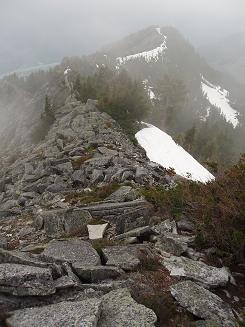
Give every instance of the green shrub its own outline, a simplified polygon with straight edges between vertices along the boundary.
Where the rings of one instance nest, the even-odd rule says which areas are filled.
[[[234,258],[240,261],[244,261],[245,231],[245,155],[243,155],[237,165],[232,167],[218,176],[215,181],[204,184],[187,181],[183,181],[173,189],[168,190],[158,187],[147,187],[141,190],[146,199],[155,205],[156,209],[160,211],[164,217],[168,216],[176,219],[183,214],[192,220],[196,228],[196,245],[201,248],[206,247],[215,247],[228,254],[232,254]]]

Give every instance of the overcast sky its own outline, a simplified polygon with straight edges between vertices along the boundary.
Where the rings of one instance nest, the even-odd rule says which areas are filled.
[[[3,64],[12,60],[27,61],[34,60],[47,61],[59,59],[66,55],[78,55],[94,51],[103,45],[120,38],[125,35],[151,25],[169,25],[177,27],[195,46],[213,42],[217,39],[245,29],[245,0],[111,0],[0,0],[0,72]]]

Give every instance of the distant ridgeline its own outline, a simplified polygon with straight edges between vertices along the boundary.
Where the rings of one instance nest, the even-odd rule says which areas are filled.
[[[94,54],[82,57],[64,58],[61,64],[45,72],[41,71],[33,73],[26,77],[20,77],[13,75],[0,81],[1,108],[4,124],[0,130],[4,143],[13,146],[33,143],[33,132],[37,142],[40,129],[40,120],[43,114],[47,97],[52,110],[62,105],[69,94],[73,92],[78,100],[85,102],[90,98],[99,100],[99,108],[111,115],[121,126],[134,142],[134,135],[140,128],[138,122],[143,120],[153,124],[169,134],[197,159],[210,165],[215,169],[217,163],[224,165],[229,165],[238,159],[241,152],[244,152],[245,133],[244,128],[244,112],[245,96],[242,88],[228,76],[215,71],[197,54],[192,46],[173,28],[168,27],[162,28],[152,26],[102,49]],[[18,123],[16,119],[18,112]]]

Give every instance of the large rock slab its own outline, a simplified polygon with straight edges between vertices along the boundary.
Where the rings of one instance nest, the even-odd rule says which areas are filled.
[[[226,285],[229,280],[230,276],[229,271],[225,267],[221,268],[218,268],[206,265],[206,264],[200,261],[196,261],[183,257],[178,257],[172,256],[172,257],[164,259],[162,263],[170,272],[172,276],[176,276],[183,277],[190,279],[208,288],[222,286]]]
[[[89,242],[83,241],[79,239],[74,238],[69,240],[59,240],[51,241],[45,249],[42,254],[43,258],[49,261],[56,262],[65,262],[72,263],[79,262],[80,264],[92,266],[91,265],[100,265],[100,257],[96,251]]]
[[[118,245],[116,246],[106,247],[102,250],[106,261],[106,265],[119,267],[126,271],[132,271],[136,269],[140,263],[143,256],[144,255],[146,254],[149,249],[147,246],[143,245]]]
[[[198,317],[207,320],[213,320],[219,322],[222,326],[229,327],[235,327],[235,319],[231,309],[223,300],[216,295],[212,293],[208,290],[202,287],[191,281],[184,281],[171,286],[171,292],[172,296],[176,299],[179,304],[193,314]]]
[[[97,327],[113,327],[117,326],[124,327],[152,327],[156,325],[157,318],[154,312],[150,309],[144,306],[139,304],[133,300],[128,290],[126,289],[120,289],[111,292],[103,296],[102,301],[102,314],[99,322]]]
[[[55,293],[55,289],[53,280],[50,269],[45,268],[35,267],[16,264],[0,264],[0,291],[2,292],[20,296],[27,296],[31,295],[36,296],[42,295],[41,296]]]
[[[34,226],[38,229],[43,229],[49,235],[74,235],[74,234],[78,235],[84,233],[86,230],[86,226],[92,218],[92,217],[88,211],[81,209],[62,209],[58,210],[43,211],[34,219]]]
[[[141,227],[134,229],[122,234],[120,234],[114,237],[115,240],[121,240],[133,237],[135,237],[140,240],[146,240],[150,238],[150,236],[155,235],[156,235],[156,231],[155,233],[150,226],[144,226],[142,227]]]
[[[44,267],[45,268],[50,266],[48,263],[42,262],[36,257],[32,255],[29,253],[25,253],[18,251],[11,251],[5,250],[0,248],[0,263],[11,263],[24,265],[40,267]]]
[[[172,233],[164,232],[163,234],[159,235],[156,243],[156,247],[160,250],[170,253],[174,255],[179,256],[184,253],[185,253],[188,247],[188,246],[194,239],[193,237],[185,236]]]
[[[108,200],[115,202],[119,202],[132,201],[137,199],[138,197],[139,199],[139,195],[136,190],[135,190],[130,186],[121,186],[118,190],[111,194],[107,199]]]
[[[101,301],[98,299],[87,299],[83,301],[73,302],[63,302],[56,304],[34,308],[30,308],[13,312],[12,316],[6,320],[7,326],[16,327],[45,327],[49,326],[56,327],[62,327],[60,326],[71,327],[77,326],[86,327],[96,327],[100,315],[100,311]]]
[[[92,283],[100,281],[107,279],[111,279],[116,278],[123,274],[125,272],[124,271],[117,267],[113,266],[84,266],[78,263],[74,263],[72,266],[75,272],[83,282],[92,282]]]

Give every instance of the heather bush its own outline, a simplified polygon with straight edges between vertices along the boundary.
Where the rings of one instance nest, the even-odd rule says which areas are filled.
[[[142,190],[142,194],[151,202],[155,205],[163,217],[172,217],[176,219],[183,215],[189,218],[194,222],[196,229],[196,245],[201,248],[206,247],[215,247],[224,252],[232,255],[238,261],[244,261],[245,229],[245,155],[242,155],[238,164],[221,173],[217,177],[215,181],[205,184],[187,181],[182,181],[174,188],[170,190],[166,190],[158,187],[147,187]]]

